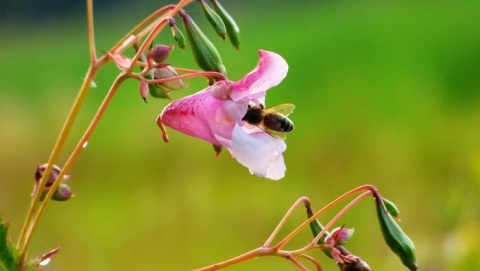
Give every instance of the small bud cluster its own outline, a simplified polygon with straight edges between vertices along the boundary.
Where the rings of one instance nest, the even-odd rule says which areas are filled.
[[[70,176],[66,174],[63,179],[57,188],[52,196],[52,200],[60,201],[64,201],[68,200],[74,196],[69,185],[65,184],[64,181],[68,180]],[[43,188],[42,195],[41,199],[43,200],[55,181],[58,177],[61,170],[57,165],[54,165],[46,183],[45,187]],[[35,179],[34,194],[40,189],[39,185],[45,171],[49,164],[43,164],[38,166],[35,174]]]
[[[140,81],[139,88],[140,96],[146,101],[148,94],[155,98],[159,98],[170,99],[169,92],[185,88],[188,86],[180,79],[182,78],[177,71],[205,76],[209,78],[209,85],[214,84],[219,78],[225,78],[226,70],[219,53],[213,44],[185,10],[181,9],[177,12],[183,21],[185,36],[179,28],[178,28],[174,18],[169,16],[165,17],[158,25],[165,24],[170,27],[172,35],[177,45],[185,52],[187,41],[196,64],[204,71],[207,72],[219,73],[216,75],[202,75],[201,72],[188,69],[182,69],[173,67],[171,63],[166,63],[167,58],[175,47],[172,45],[159,44],[148,50],[144,55],[145,45],[139,46],[139,41],[136,36],[132,35],[129,42],[133,42],[139,58],[147,63],[138,62],[122,55],[116,52],[110,52],[106,54],[114,61],[119,69],[131,75],[133,66],[138,65],[142,68],[142,72],[133,76]],[[218,1],[211,1],[213,8],[208,5],[205,0],[198,0],[199,3],[207,20],[217,33],[223,40],[228,37],[234,47],[238,50],[240,45],[239,30],[238,26],[228,12],[222,7]],[[153,38],[147,41],[153,41]]]

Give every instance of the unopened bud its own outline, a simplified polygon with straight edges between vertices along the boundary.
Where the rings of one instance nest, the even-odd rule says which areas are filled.
[[[47,188],[51,186],[58,177],[59,174],[61,170],[57,165],[54,165],[51,171],[45,187]],[[37,167],[37,169],[35,173],[35,180],[38,185],[40,181],[48,165],[48,164],[45,163]],[[66,175],[62,178],[67,179],[70,177],[67,175]]]
[[[172,32],[172,36],[173,36],[178,46],[185,52],[186,44],[185,38],[182,32],[177,27],[174,19],[170,17],[171,18],[168,18],[169,25],[170,27]]]
[[[164,63],[167,58],[174,47],[171,45],[169,46],[160,44],[158,45],[148,51],[147,56],[147,60],[148,62],[151,58],[156,64],[163,63]]]
[[[142,79],[141,81],[140,79],[139,86],[140,94],[143,100],[146,102],[146,99],[149,92],[149,89],[148,84],[146,80]]]
[[[220,4],[217,0],[211,0],[212,3],[216,12],[221,18],[225,26],[227,33],[228,36],[233,46],[238,50],[239,50],[240,40],[240,32],[239,28],[234,20],[230,15]]]
[[[326,237],[325,242],[332,245],[336,246],[337,245],[343,245],[347,243],[350,239],[354,233],[354,229],[348,229],[342,226],[343,227],[338,227],[332,230],[330,234]]]
[[[57,189],[52,196],[52,200],[59,201],[64,201],[68,200],[73,197],[73,194],[70,187],[66,184],[62,183],[57,187]]]
[[[225,74],[226,72],[225,66],[223,64],[220,55],[212,43],[194,22],[191,17],[184,13],[180,13],[184,23],[185,29],[193,54],[194,58],[196,62],[199,67],[206,71],[212,71],[219,72]]]
[[[217,34],[223,39],[225,39],[226,32],[226,28],[224,23],[221,18],[213,9],[208,6],[204,0],[199,0],[200,3],[202,7],[202,9],[207,19],[214,29]]]
[[[170,66],[166,66],[166,67],[154,69],[154,79],[163,79],[170,78],[178,76],[178,74],[174,68]],[[183,81],[179,79],[175,79],[175,80],[168,81],[157,84],[164,88],[168,92],[172,90],[179,90],[184,88],[188,86],[188,85],[183,82]]]
[[[413,242],[409,238],[402,230],[389,213],[386,208],[382,200],[379,196],[376,196],[375,199],[377,214],[381,228],[384,239],[387,244],[390,248],[401,260],[404,265],[412,271],[417,270],[416,257],[415,252],[415,248]]]
[[[167,92],[157,84],[148,84],[149,90],[150,95],[155,98],[167,99],[171,100],[171,99]]]
[[[382,199],[384,204],[387,210],[390,214],[392,216],[396,218],[398,218],[400,213],[399,210],[395,204],[391,201],[387,199],[383,198]]]
[[[371,270],[368,264],[359,257],[357,256],[350,255],[349,257],[346,257],[341,260],[343,261],[337,261],[338,266],[339,266],[342,271],[369,271]]]

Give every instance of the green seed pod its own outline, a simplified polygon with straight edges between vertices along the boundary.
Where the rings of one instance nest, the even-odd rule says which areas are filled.
[[[214,29],[217,34],[223,39],[225,39],[226,32],[226,28],[224,23],[221,18],[213,9],[208,6],[204,0],[199,0],[200,3],[202,7],[202,9],[207,19]]]
[[[206,71],[212,71],[219,72],[225,74],[226,72],[225,66],[223,64],[220,56],[218,52],[214,46],[211,42],[194,22],[188,15],[184,13],[180,13],[184,23],[186,35],[193,53],[194,58],[196,62],[199,67]]]
[[[324,227],[317,219],[309,224],[311,230],[314,237],[316,237],[323,229]],[[326,244],[326,238],[329,234],[327,231],[319,240],[317,244]],[[330,250],[326,249],[322,249],[322,252],[327,256],[333,259],[333,255],[332,255]],[[313,212],[311,208],[310,207],[306,207],[307,211],[307,217],[309,218],[313,216]]]
[[[215,10],[217,13],[222,19],[223,23],[224,23],[226,28],[227,34],[233,46],[238,50],[239,50],[240,40],[240,31],[238,26],[234,20],[226,10],[221,6],[219,2],[215,0],[211,0]]]
[[[417,270],[416,258],[415,253],[415,248],[413,242],[409,238],[402,230],[392,217],[388,212],[381,198],[377,196],[375,199],[377,214],[381,228],[384,239],[387,244],[390,248],[401,260],[404,265],[412,271]]]

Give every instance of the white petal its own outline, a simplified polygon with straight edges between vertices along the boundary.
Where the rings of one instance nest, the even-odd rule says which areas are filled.
[[[278,180],[284,177],[286,168],[284,162],[282,154],[286,147],[286,145],[284,141],[273,137],[264,132],[249,134],[244,131],[240,126],[236,125],[234,128],[232,135],[232,148],[233,154],[239,163],[249,168],[250,172],[256,175],[274,180]]]

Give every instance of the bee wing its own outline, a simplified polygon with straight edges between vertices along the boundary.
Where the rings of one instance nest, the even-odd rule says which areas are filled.
[[[276,112],[281,114],[285,116],[287,116],[292,113],[295,107],[295,105],[291,104],[281,104],[272,107],[264,109],[268,111],[271,110],[276,111]]]
[[[261,123],[257,125],[256,126],[264,131],[268,134],[273,137],[281,140],[285,140],[286,138],[287,133],[281,132],[276,131],[268,128],[262,123]]]

